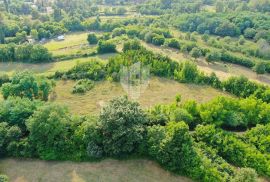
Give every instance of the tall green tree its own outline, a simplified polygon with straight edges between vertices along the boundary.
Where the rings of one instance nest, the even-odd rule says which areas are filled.
[[[102,144],[105,154],[109,156],[119,156],[129,154],[137,151],[143,141],[145,133],[145,125],[147,121],[145,114],[137,102],[132,102],[127,99],[127,97],[121,97],[110,101],[109,105],[104,108],[100,114],[99,129],[102,140]]]
[[[74,131],[72,125],[73,122],[69,113],[67,109],[58,105],[50,104],[42,107],[36,111],[33,115],[27,122],[27,128],[30,132],[29,139],[31,141],[32,145],[36,150],[37,155],[42,159],[49,160],[55,160],[66,159],[71,158],[75,147],[73,144],[72,136],[74,135]]]
[[[35,99],[48,100],[49,93],[53,90],[52,89],[53,83],[47,79],[43,77],[38,77],[33,75],[33,73],[27,72],[20,72],[13,75],[13,76],[10,83],[6,83],[2,85],[2,93],[4,98],[6,99],[11,96],[26,97],[32,100]]]

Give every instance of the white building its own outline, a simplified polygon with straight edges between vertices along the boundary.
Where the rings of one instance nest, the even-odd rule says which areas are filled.
[[[61,35],[57,37],[58,42],[59,41],[61,41],[65,40],[65,36],[63,35]]]

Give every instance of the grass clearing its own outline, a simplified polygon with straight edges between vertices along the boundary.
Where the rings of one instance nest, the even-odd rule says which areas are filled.
[[[88,33],[86,32],[80,32],[76,33],[73,33],[65,35],[65,40],[61,41],[51,40],[43,45],[47,48],[48,48],[49,51],[53,51],[61,49],[68,47],[75,46],[79,46],[83,44],[87,44],[87,37]]]
[[[98,162],[83,162],[79,163],[73,162],[49,162],[36,160],[3,159],[5,160],[0,160],[0,170],[9,176],[11,182],[80,182],[128,182],[157,182],[155,181],[164,182],[192,182],[187,178],[183,177],[174,175],[162,169],[159,165],[154,162],[147,160],[126,160],[122,161],[110,159],[108,159]]]
[[[70,69],[75,66],[78,62],[82,63],[83,62],[87,62],[92,60],[93,59],[97,59],[105,61],[111,57],[115,56],[116,54],[117,53],[112,53],[110,54],[104,54],[91,57],[74,59],[72,60],[63,61],[47,63],[42,63],[36,64],[30,63],[10,62],[3,62],[5,63],[0,62],[0,73],[11,75],[16,72],[28,70],[39,75],[49,75],[53,74],[57,71],[65,71]]]
[[[44,45],[53,55],[54,56],[59,56],[66,55],[64,56],[70,55],[83,54],[91,52],[94,52],[96,49],[96,45],[89,45],[87,41],[88,32],[78,32],[76,33],[72,33],[65,35],[65,40],[61,41],[58,41],[53,39],[44,44]]]
[[[72,88],[76,81],[58,81],[55,90],[57,96],[54,102],[62,104],[68,106],[72,113],[79,114],[97,114],[105,103],[114,98],[119,96],[126,95],[126,93],[123,89],[120,83],[111,82],[107,81],[97,82],[94,88],[83,95],[72,94]],[[202,86],[190,84],[184,84],[171,80],[154,77],[150,81],[150,83],[144,93],[142,93],[138,101],[139,101],[143,108],[148,108],[157,104],[164,104],[173,102],[177,94],[182,94],[182,101],[193,99],[199,102],[205,102],[210,100],[219,95],[229,95],[225,93],[212,88],[207,86]]]

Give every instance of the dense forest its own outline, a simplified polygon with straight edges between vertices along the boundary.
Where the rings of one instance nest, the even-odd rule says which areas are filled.
[[[246,182],[269,181],[270,177],[270,22],[270,0],[79,0],[2,0],[0,6],[0,158],[28,158],[55,161],[98,162],[107,158],[123,160],[136,158],[156,161],[163,168],[177,175],[185,176],[195,181],[211,182],[218,181]],[[130,69],[139,62],[141,77],[143,68],[149,68],[149,76],[189,87],[192,93],[192,85],[202,89],[209,88],[226,95],[218,95],[206,102],[189,98],[189,95],[178,89],[178,95],[170,95],[172,102],[156,103],[146,108],[137,100],[132,99],[129,94],[108,100],[94,115],[91,110],[85,114],[75,113],[66,104],[76,105],[91,92],[95,92],[91,100],[98,95],[112,92],[113,88],[105,93],[94,89],[100,84],[123,84],[123,67]],[[76,102],[70,102],[71,96],[59,103],[59,87],[65,87],[68,83],[72,83],[71,89],[62,91],[76,98]],[[12,180],[5,174],[0,165],[0,182],[7,182]],[[152,100],[162,95],[153,96]],[[130,86],[137,85],[131,81]],[[106,59],[99,58],[108,55]],[[236,70],[231,74],[231,68]]]

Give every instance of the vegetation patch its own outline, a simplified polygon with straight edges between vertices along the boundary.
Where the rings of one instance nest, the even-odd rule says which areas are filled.
[[[82,80],[77,81],[75,85],[73,87],[72,93],[75,94],[83,94],[90,90],[94,87],[94,83],[90,80],[84,79],[80,79]]]

